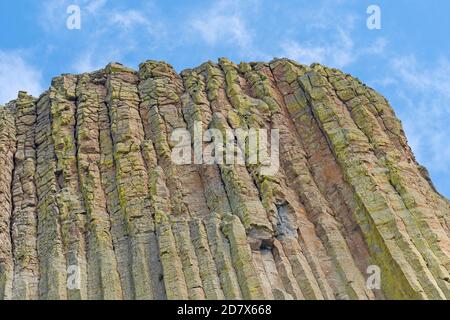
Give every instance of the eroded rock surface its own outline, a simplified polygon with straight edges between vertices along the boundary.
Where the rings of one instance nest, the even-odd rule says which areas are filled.
[[[307,66],[283,58],[266,63],[232,63],[227,58],[178,73],[165,62],[147,61],[136,71],[115,63],[90,74],[59,76],[53,80],[50,89],[36,99],[21,91],[17,99],[0,108],[0,299],[450,299],[450,202],[436,192],[425,169],[417,163],[408,145],[401,125],[385,98],[351,76],[318,64]],[[256,164],[199,164],[177,165],[170,159],[174,144],[170,137],[174,130],[184,128],[194,134],[196,121],[205,129],[212,128],[220,130],[257,128],[278,129],[280,133],[280,169],[272,176],[260,175]],[[380,271],[380,288],[373,287],[372,267]]]

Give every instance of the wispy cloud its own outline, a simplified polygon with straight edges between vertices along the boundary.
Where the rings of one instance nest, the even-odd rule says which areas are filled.
[[[245,49],[251,46],[252,38],[245,19],[242,15],[242,11],[237,1],[221,0],[220,1],[214,2],[208,10],[201,15],[197,15],[190,21],[193,31],[197,32],[206,43],[213,46],[219,42],[236,43],[241,49]]]
[[[397,73],[398,77],[408,85],[418,90],[437,93],[450,98],[450,61],[445,58],[440,59],[436,65],[429,68],[421,67],[413,55],[403,57],[397,57],[391,60],[392,67]]]
[[[82,29],[86,28],[84,22],[91,28],[95,29],[95,35],[99,35],[103,33],[107,30],[123,33],[127,33],[137,26],[144,27],[149,30],[152,24],[149,13],[151,4],[147,3],[139,8],[133,9],[124,9],[111,1],[105,0],[80,0],[75,2],[80,8],[82,25]],[[60,33],[61,29],[64,30],[65,23],[68,16],[66,11],[69,5],[75,4],[70,0],[48,0],[41,3],[41,24],[46,32]]]
[[[104,8],[107,3],[107,0],[92,0],[88,2],[86,6],[86,10],[91,14],[96,14],[100,9]]]
[[[376,40],[366,47],[361,48],[356,54],[359,56],[366,55],[384,55],[389,43],[389,42],[386,38],[382,37],[379,37],[375,39]]]
[[[79,73],[91,72],[105,67],[108,63],[113,62],[119,62],[120,58],[122,57],[122,53],[117,50],[113,48],[106,50],[99,50],[92,48],[90,49],[88,48],[77,56],[71,67],[74,72]]]
[[[405,107],[400,110],[400,115],[403,120],[408,139],[419,161],[432,169],[435,173],[439,172],[450,176],[450,148],[447,143],[450,132],[449,122],[450,118],[450,61],[444,58],[433,65],[424,65],[419,63],[414,56],[410,56],[398,57],[393,58],[391,62],[392,74],[395,78],[395,85],[398,96],[403,102]]]
[[[6,52],[0,50],[0,103],[5,103],[16,98],[18,91],[22,90],[26,91],[30,94],[37,96],[42,92],[42,78],[40,70],[29,64],[22,55],[21,52]]]
[[[127,63],[126,56],[135,55],[146,50],[149,51],[153,49],[156,43],[162,43],[167,34],[167,28],[163,23],[162,19],[156,16],[156,11],[153,2],[149,1],[143,2],[136,6],[130,7],[118,1],[110,0],[79,0],[74,2],[81,8],[81,30],[68,32],[64,25],[68,16],[66,10],[73,1],[69,0],[47,0],[41,4],[41,24],[48,37],[59,42],[66,40],[71,47],[76,47],[69,62],[69,72],[88,72],[102,67],[109,62],[116,61]]]
[[[281,39],[279,55],[293,59],[305,64],[316,62],[339,68],[343,68],[348,66],[353,65],[365,56],[374,55],[383,55],[388,45],[387,39],[381,36],[376,38],[371,42],[366,39],[361,39],[361,26],[365,27],[364,14],[354,12],[341,9],[349,1],[343,0],[334,1],[328,0],[323,0],[316,3],[310,4],[298,12],[289,13],[292,19],[302,26],[301,28],[288,30],[285,37]]]
[[[295,41],[286,41],[281,44],[282,55],[305,64],[310,64],[314,62],[318,62],[341,68],[346,66],[353,62],[356,58],[356,54],[354,51],[354,43],[349,33],[341,29],[339,29],[335,39],[326,43],[326,41],[319,41],[319,43],[314,43],[310,42],[302,43]]]
[[[112,24],[127,31],[136,26],[147,26],[147,27],[151,25],[150,21],[140,12],[136,10],[130,9],[132,10],[120,11],[114,11],[109,17],[109,23],[107,24]]]
[[[258,59],[263,57],[267,57],[255,44],[255,34],[251,27],[250,18],[252,12],[257,11],[259,6],[259,1],[255,0],[246,2],[233,0],[221,0],[212,3],[210,7],[199,15],[196,11],[189,20],[187,26],[190,30],[189,35],[191,40],[198,41],[198,36],[206,44],[211,47],[219,45],[232,47],[241,56],[250,59]]]
[[[388,43],[386,39],[382,38],[378,38],[369,46],[356,46],[349,30],[339,29],[334,38],[328,40],[318,39],[314,42],[307,41],[303,43],[296,41],[285,41],[281,43],[281,55],[298,61],[304,64],[309,64],[317,62],[338,68],[343,68],[354,63],[359,59],[368,55],[383,55],[386,47]]]
[[[220,42],[235,43],[242,49],[246,49],[251,45],[252,39],[245,23],[242,18],[236,15],[228,15],[220,13],[215,13],[212,15],[207,15],[208,19],[201,18],[197,18],[192,21],[192,26],[194,31],[198,31],[202,39],[209,45],[214,45]]]

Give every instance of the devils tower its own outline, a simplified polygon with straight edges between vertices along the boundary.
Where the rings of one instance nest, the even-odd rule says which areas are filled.
[[[37,98],[20,91],[17,99],[0,108],[0,299],[450,299],[450,203],[435,190],[426,169],[418,164],[408,144],[400,122],[386,99],[357,79],[340,71],[317,64],[306,66],[287,59],[277,59],[267,63],[234,63],[221,58],[218,63],[208,62],[179,74],[166,62],[146,61],[137,71],[114,62],[99,71],[77,75],[67,74],[54,78],[49,89]],[[257,164],[175,164],[170,157],[174,145],[170,138],[173,131],[182,128],[193,131],[195,121],[200,121],[204,129],[266,128],[279,130],[279,170],[272,176],[260,175]]]

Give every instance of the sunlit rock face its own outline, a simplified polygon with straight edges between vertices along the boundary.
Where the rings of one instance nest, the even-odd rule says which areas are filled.
[[[207,62],[196,68],[177,73],[165,62],[147,61],[136,71],[114,62],[100,71],[78,75],[63,75],[54,79],[49,89],[36,99],[21,91],[16,99],[0,109],[0,299],[448,299],[450,295],[450,206],[448,200],[436,192],[425,169],[417,163],[408,145],[400,122],[384,98],[352,76],[318,64],[306,66],[283,58],[266,63],[234,63],[221,58],[218,63]],[[171,157],[176,144],[171,137],[174,130],[185,129],[194,134],[196,121],[204,131],[213,128],[222,131],[253,128],[279,130],[279,168],[271,175],[260,174],[261,163],[176,164]],[[225,145],[239,149],[233,137]]]

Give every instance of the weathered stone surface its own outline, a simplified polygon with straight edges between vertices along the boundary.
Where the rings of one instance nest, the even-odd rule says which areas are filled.
[[[14,166],[14,155],[16,151],[16,132],[11,104],[6,107],[0,107],[0,164],[2,169],[0,172],[0,299],[11,299],[13,294],[14,263],[13,258],[11,232],[10,234],[12,212],[13,210],[11,188]]]
[[[37,236],[37,222],[36,211],[37,197],[34,177],[36,172],[35,128],[36,118],[35,99],[30,96],[24,94],[20,94],[14,105],[17,143],[17,147],[15,157],[15,167],[12,187],[14,208],[11,219],[11,223],[13,250],[13,254],[15,261],[14,272],[13,295],[13,299],[34,299],[38,298],[39,271],[39,265],[36,238]]]
[[[283,58],[266,63],[235,63],[223,58],[218,63],[208,62],[179,74],[166,62],[146,61],[136,71],[115,62],[96,72],[56,77],[48,90],[36,99],[20,91],[18,98],[0,109],[0,299],[450,299],[450,202],[436,192],[425,169],[415,160],[400,123],[386,99],[351,76],[318,64],[307,66]],[[186,129],[194,136],[200,122],[201,130],[216,129],[225,135],[226,130],[279,129],[279,169],[272,175],[260,175],[262,164],[249,162],[176,164],[170,156],[176,143],[170,139],[175,130]],[[234,134],[226,140],[223,147],[237,154],[248,154]],[[370,286],[373,265],[380,269],[380,288]],[[192,140],[192,148],[206,148],[209,142]]]

